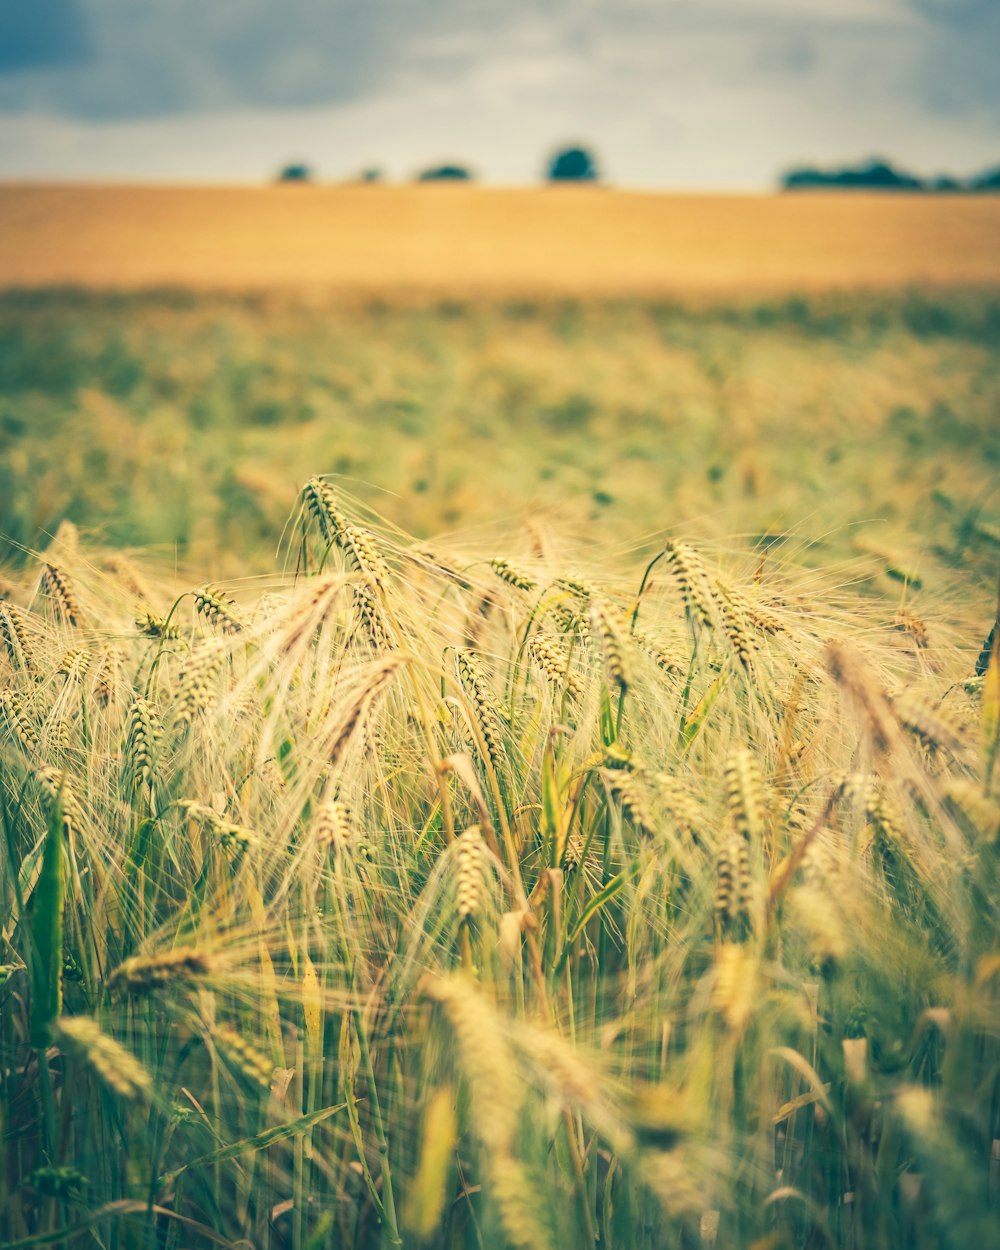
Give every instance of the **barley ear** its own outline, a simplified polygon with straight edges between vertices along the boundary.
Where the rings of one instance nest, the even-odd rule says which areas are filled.
[[[96,1021],[88,1017],[73,1017],[57,1020],[55,1028],[56,1036],[63,1048],[75,1055],[92,1070],[101,1082],[114,1094],[127,1101],[139,1101],[150,1097],[152,1082],[148,1072],[133,1054],[101,1030]]]
[[[66,573],[57,566],[48,563],[44,565],[42,577],[42,588],[52,603],[57,616],[70,626],[77,627],[81,624],[81,611],[73,585]]]
[[[347,522],[336,506],[336,496],[331,486],[320,478],[312,477],[302,488],[302,499],[306,509],[315,521],[325,541],[329,544],[339,541]]]

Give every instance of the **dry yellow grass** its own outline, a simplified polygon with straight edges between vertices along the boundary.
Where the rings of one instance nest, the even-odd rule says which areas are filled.
[[[1000,285],[1000,197],[805,194],[762,196],[709,196],[642,194],[583,187],[509,190],[454,186],[217,188],[8,185],[0,188],[0,286],[82,285],[130,289],[163,285],[199,288],[277,288],[361,294],[497,294],[632,295],[804,291],[857,287],[886,288],[913,285]]]

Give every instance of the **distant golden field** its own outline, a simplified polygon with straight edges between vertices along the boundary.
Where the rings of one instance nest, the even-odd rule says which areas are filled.
[[[9,185],[0,189],[0,285],[13,288],[63,284],[130,289],[163,286],[223,289],[276,288],[369,295],[413,294],[654,296],[673,293],[709,295],[909,286],[993,286],[1000,283],[1000,197],[797,194],[766,196],[714,196],[643,194],[593,188],[487,189],[460,186],[374,187],[141,187]]]

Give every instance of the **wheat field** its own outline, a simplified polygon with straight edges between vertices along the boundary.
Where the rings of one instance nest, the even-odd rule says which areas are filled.
[[[793,292],[899,288],[910,284],[995,286],[1000,280],[1000,196],[831,194],[739,195],[669,195],[567,186],[528,190],[449,186],[104,187],[0,185],[0,286],[175,287],[200,290],[283,289],[380,297],[563,295],[606,297]]]
[[[862,260],[877,291],[830,290],[829,259],[688,256],[699,298],[642,295],[642,274],[589,260],[556,295],[542,265],[531,293],[419,287],[443,262],[414,255],[399,287],[376,296],[377,260],[362,254],[340,292],[289,290],[310,272],[305,250],[281,290],[267,289],[267,250],[241,292],[220,290],[245,261],[237,227],[167,255],[141,239],[185,228],[171,213],[123,231],[117,269],[82,196],[78,234],[44,260],[65,204],[2,261],[25,266],[0,309],[0,1245],[114,1248],[585,1250],[948,1250],[995,1243],[1000,1229],[1000,632],[997,617],[1000,308],[988,260],[894,243]],[[506,267],[456,248],[465,281],[520,279],[543,228]],[[286,211],[321,191],[278,188],[252,196]],[[947,235],[969,241],[994,209],[983,199]],[[949,272],[948,289],[898,288],[903,281]],[[820,212],[805,200],[760,201],[771,212]],[[457,206],[466,190],[407,190]],[[925,230],[941,202],[912,201]],[[666,285],[665,249],[644,277]],[[717,277],[741,292],[706,298]],[[899,222],[897,202],[870,210]]]

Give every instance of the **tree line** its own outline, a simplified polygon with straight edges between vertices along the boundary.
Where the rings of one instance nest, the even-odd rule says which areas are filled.
[[[882,158],[871,158],[856,164],[829,168],[802,166],[792,167],[781,176],[780,185],[784,190],[843,189],[925,192],[1000,192],[1000,165],[963,179],[947,174],[926,179],[896,166]],[[545,180],[551,182],[599,183],[601,179],[597,158],[591,150],[581,144],[558,148],[546,162]],[[416,182],[472,182],[476,176],[472,167],[459,163],[444,163],[423,168],[415,176]],[[280,182],[311,182],[314,178],[314,170],[306,163],[296,162],[284,166],[277,177]],[[363,169],[356,180],[365,183],[377,183],[383,180],[383,171],[375,166]]]
[[[962,192],[990,192],[1000,190],[1000,165],[966,178],[960,178],[947,174],[925,179],[895,166],[885,159],[873,158],[858,164],[824,169],[808,166],[797,167],[787,171],[781,178],[781,185],[786,190],[817,189],[860,189],[947,193]]]
[[[545,180],[552,182],[583,182],[596,183],[601,180],[596,155],[586,147],[575,145],[557,149],[548,159],[545,170]],[[446,163],[427,167],[418,172],[415,178],[416,182],[472,182],[476,176],[472,168],[461,163]],[[314,170],[305,162],[294,162],[283,167],[278,174],[278,182],[311,182],[314,178]],[[383,180],[383,172],[377,167],[370,167],[361,171],[357,181],[365,183],[376,183]]]

